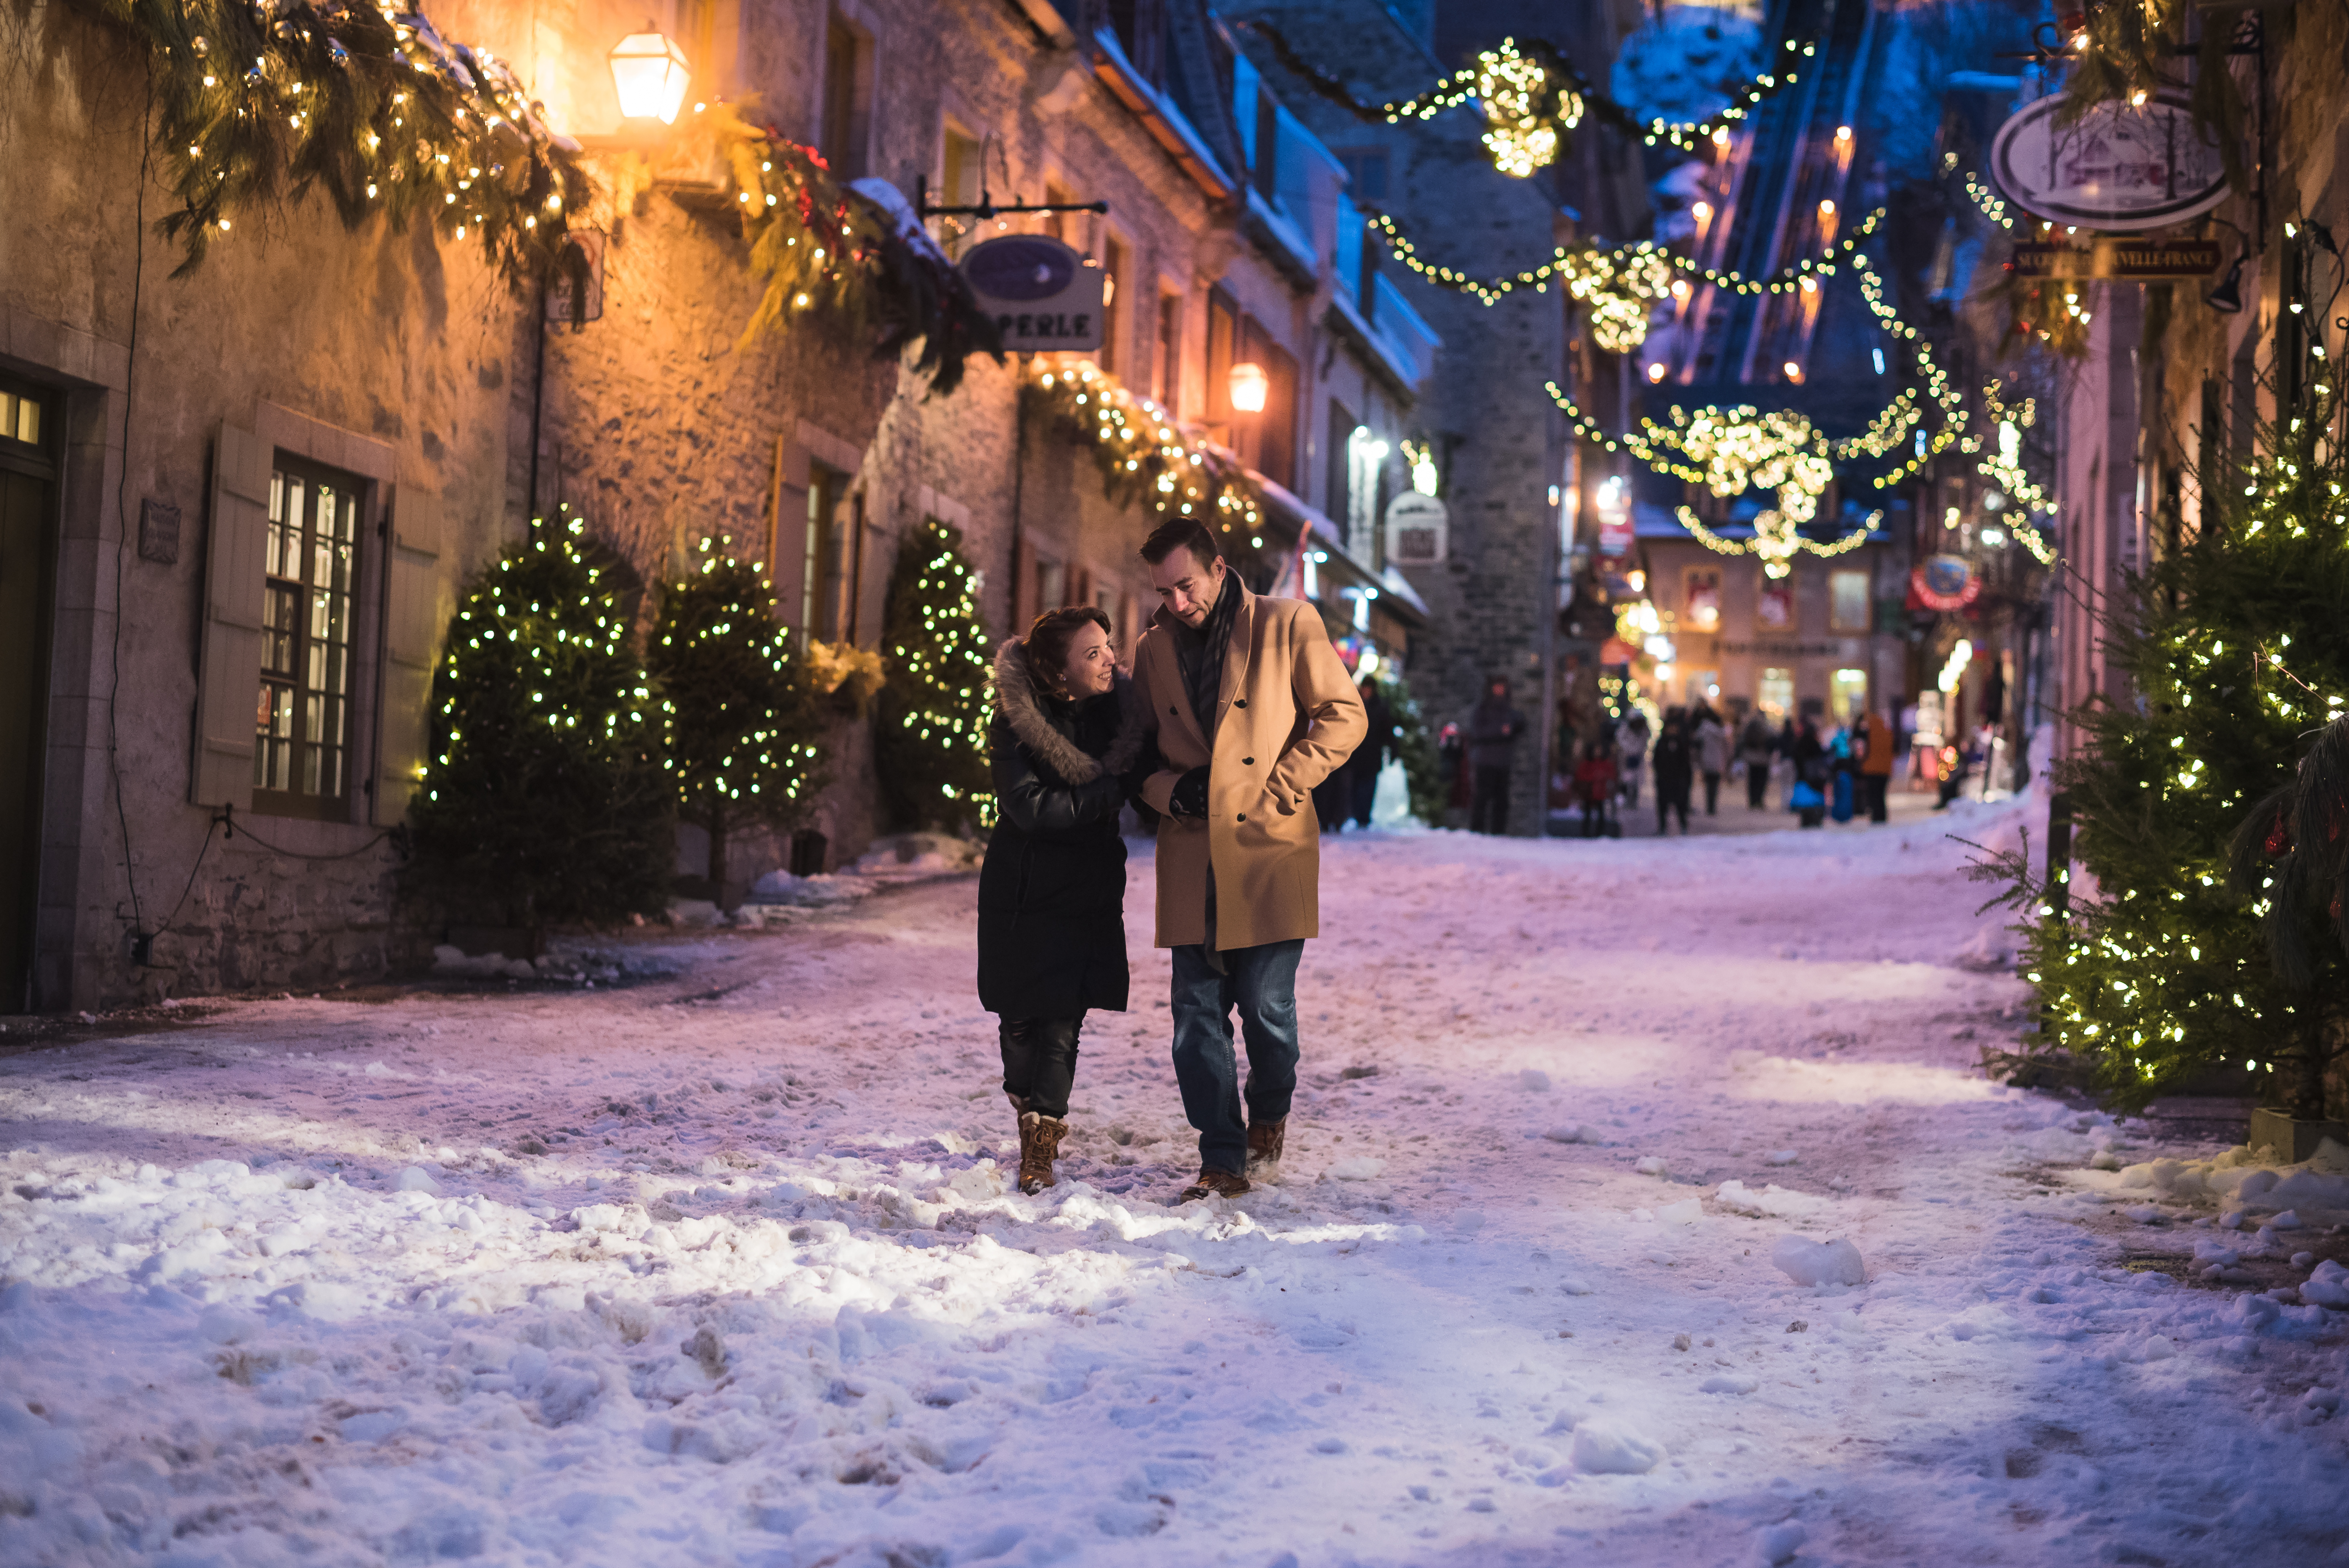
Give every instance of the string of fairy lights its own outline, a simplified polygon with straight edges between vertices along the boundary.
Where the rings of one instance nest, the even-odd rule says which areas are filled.
[[[2009,530],[2041,565],[2053,565],[2056,552],[2033,522],[2035,513],[2054,513],[2057,509],[2045,489],[2030,478],[2022,459],[2022,432],[2032,426],[2035,418],[2035,400],[2026,397],[2020,404],[2009,405],[2003,400],[1999,384],[1993,380],[1982,387],[1984,415],[1996,431],[1995,444],[1981,461],[1978,470],[2003,494],[2011,510],[2004,521]]]
[[[1912,477],[1932,458],[1954,445],[1969,454],[1979,445],[1965,433],[1969,415],[1961,395],[1934,356],[1930,340],[1901,319],[1889,301],[1884,281],[1864,253],[1854,253],[1853,263],[1861,281],[1863,299],[1887,335],[1912,345],[1922,386],[1941,414],[1940,423],[1930,431],[1918,430],[1919,441],[1909,455],[1888,472],[1875,476],[1871,483],[1883,490]],[[1887,452],[1868,452],[1869,456],[1885,456]]]
[[[1039,358],[1030,373],[1033,393],[1066,429],[1092,438],[1094,453],[1112,484],[1136,496],[1158,517],[1197,517],[1223,532],[1247,534],[1253,547],[1261,547],[1262,494],[1238,459],[1208,444],[1186,439],[1168,409],[1150,399],[1135,396],[1112,377],[1085,362],[1053,364]]]
[[[1709,267],[1646,241],[1603,250],[1596,246],[1557,247],[1544,263],[1484,279],[1422,258],[1415,244],[1389,214],[1372,214],[1366,221],[1399,262],[1425,281],[1493,306],[1523,288],[1545,294],[1555,281],[1586,306],[1595,345],[1608,353],[1632,353],[1645,342],[1651,304],[1686,294],[1688,285],[1677,277],[1683,273],[1741,295],[1814,291],[1877,232],[1886,214],[1879,207],[1851,232],[1830,242],[1818,256],[1804,258],[1768,278],[1749,279],[1734,272]]]
[[[1626,451],[1655,470],[1706,488],[1725,498],[1752,488],[1774,490],[1779,504],[1757,517],[1754,541],[1733,540],[1711,529],[1690,508],[1681,508],[1680,520],[1694,537],[1719,554],[1756,554],[1771,576],[1784,576],[1795,553],[1839,554],[1859,547],[1880,519],[1880,510],[1859,531],[1824,543],[1801,535],[1839,461],[1885,459],[1909,441],[1909,451],[1871,483],[1880,490],[1913,475],[1932,457],[1954,446],[1971,455],[1981,444],[1965,433],[1971,414],[1922,334],[1901,319],[1889,303],[1883,281],[1863,252],[1849,251],[1868,307],[1884,332],[1912,346],[1920,380],[1884,405],[1859,435],[1832,441],[1793,410],[1761,411],[1750,406],[1670,409],[1667,422],[1642,416],[1638,430],[1616,434],[1604,429],[1552,379],[1545,387],[1578,434],[1609,452]],[[2053,550],[2025,515],[2015,535],[2044,565],[2053,561]],[[1934,428],[1925,430],[1923,400],[1930,398],[1940,417]]]
[[[1635,130],[1648,147],[1664,143],[1685,151],[1696,151],[1715,135],[1744,121],[1763,101],[1799,82],[1792,59],[1814,57],[1816,45],[1789,38],[1781,45],[1788,63],[1733,90],[1725,107],[1699,121],[1672,122],[1658,118],[1641,122],[1579,78],[1558,51],[1544,44],[1522,50],[1511,37],[1424,93],[1377,106],[1375,113],[1388,124],[1433,119],[1436,114],[1480,99],[1489,122],[1485,142],[1501,170],[1523,177],[1549,163],[1557,148],[1556,126],[1571,130],[1592,107],[1603,102],[1618,123]]]
[[[1973,171],[1969,170],[1963,179],[1967,193],[1985,217],[2003,229],[2012,230],[2015,222],[2007,210],[2007,203],[1983,181]]]

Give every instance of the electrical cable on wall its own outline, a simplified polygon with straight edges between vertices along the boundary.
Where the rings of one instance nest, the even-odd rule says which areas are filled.
[[[134,961],[144,965],[155,934],[147,930],[136,882],[135,863],[119,768],[118,719],[123,614],[123,587],[129,532],[127,506],[129,465],[132,400],[143,279],[145,227],[144,208],[152,153],[153,68],[151,56],[148,63],[140,140],[141,151],[134,205],[133,286],[123,389],[122,436],[118,480],[118,536],[108,710],[108,759],[119,824],[124,845],[124,872],[132,907],[131,949]]]

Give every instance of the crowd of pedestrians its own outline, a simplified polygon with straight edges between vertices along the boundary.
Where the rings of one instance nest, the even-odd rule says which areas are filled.
[[[1783,805],[1806,829],[1860,817],[1877,824],[1888,820],[1889,783],[1907,742],[1896,721],[1862,709],[1847,723],[1826,729],[1813,712],[1776,719],[1756,709],[1735,727],[1702,699],[1666,708],[1654,727],[1641,709],[1605,722],[1588,733],[1562,737],[1560,759],[1585,838],[1620,833],[1617,812],[1640,809],[1643,792],[1652,794],[1659,836],[1689,830],[1700,783],[1704,817],[1718,818],[1723,781],[1743,779],[1748,812],[1767,810],[1774,780],[1784,779]]]

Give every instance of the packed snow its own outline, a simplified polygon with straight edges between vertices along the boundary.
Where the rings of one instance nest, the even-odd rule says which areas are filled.
[[[1173,1203],[1196,1157],[1173,1085],[1147,846],[1135,846],[1128,905],[1136,1010],[1089,1021],[1061,1186],[1032,1200],[1005,1190],[1017,1146],[972,985],[974,879],[870,874],[857,897],[786,904],[743,928],[662,931],[365,998],[249,1001],[0,1057],[0,1563],[251,1566],[471,1559],[521,1564],[1231,1564],[2293,1563],[2349,1560],[2341,1429],[2349,1161],[2288,1168],[1986,1078],[1979,1056],[2025,1027],[2024,993],[1944,830],[2011,842],[2026,804],[1900,828],[1674,841],[1524,841],[1381,832],[1327,843],[1323,927],[1299,982],[1305,1068],[1280,1184],[1230,1202]]]

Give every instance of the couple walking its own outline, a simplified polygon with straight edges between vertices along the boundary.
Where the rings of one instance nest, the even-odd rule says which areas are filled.
[[[1173,1057],[1185,1111],[1199,1135],[1201,1171],[1182,1199],[1237,1195],[1278,1165],[1300,1052],[1294,985],[1306,939],[1318,934],[1318,828],[1310,791],[1346,760],[1367,730],[1365,709],[1313,605],[1249,593],[1202,523],[1182,519],[1155,530],[1141,549],[1162,603],[1136,648],[1131,681],[1117,671],[1108,616],[1088,606],[1050,611],[999,650],[990,739],[998,820],[981,871],[978,907],[978,982],[982,1006],[999,1015],[1004,1089],[1019,1121],[1022,1191],[1053,1186],[1085,1011],[1125,1009],[1129,980],[1123,926],[1125,849],[1116,821],[1129,797],[1158,813],[1156,945],[1172,949]],[[1236,1010],[1249,1064],[1244,1089],[1232,1038]]]

